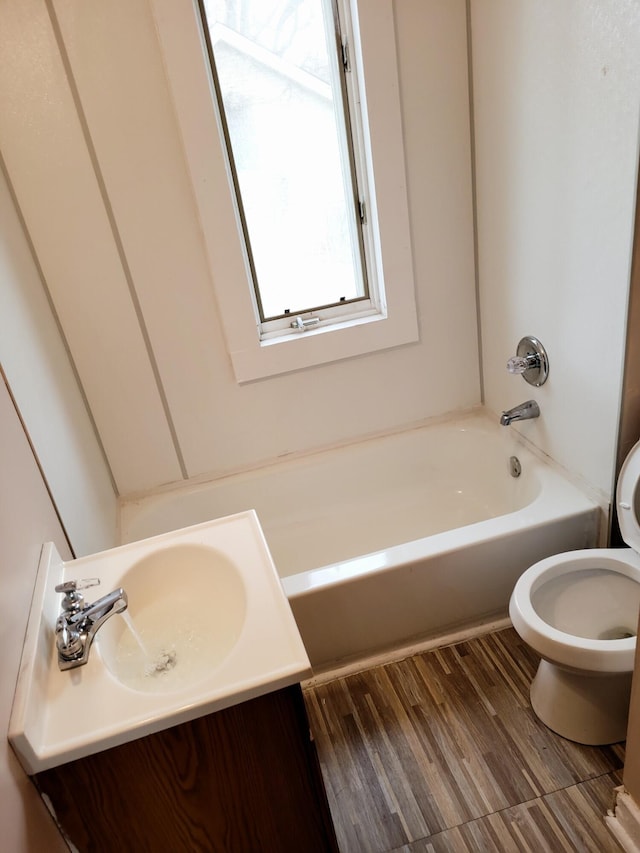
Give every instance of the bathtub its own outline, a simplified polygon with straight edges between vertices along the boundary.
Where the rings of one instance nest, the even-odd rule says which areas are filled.
[[[528,450],[512,429],[501,427],[481,410],[455,419],[433,423],[195,485],[167,490],[121,504],[121,541],[126,542],[251,508],[256,510],[314,669],[318,671],[506,616],[509,597],[517,578],[531,564],[556,552],[597,546],[603,510],[567,479]],[[509,460],[516,455],[522,474],[513,477]]]

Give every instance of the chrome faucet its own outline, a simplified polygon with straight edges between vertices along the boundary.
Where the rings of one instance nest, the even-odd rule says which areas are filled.
[[[101,625],[113,615],[126,609],[128,605],[127,595],[122,588],[118,588],[92,603],[86,604],[82,594],[79,590],[99,584],[99,579],[92,578],[77,581],[73,580],[55,586],[56,592],[64,593],[62,604],[62,611],[56,622],[55,632],[59,669],[64,671],[87,663],[92,642]]]
[[[536,418],[540,415],[539,405],[533,400],[529,400],[513,408],[503,412],[500,418],[500,424],[504,426],[508,426],[514,421]]]

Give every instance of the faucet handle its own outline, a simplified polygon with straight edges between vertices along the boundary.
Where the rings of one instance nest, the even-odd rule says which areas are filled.
[[[86,578],[84,579],[67,581],[56,585],[55,591],[59,593],[64,593],[64,597],[62,603],[62,608],[66,611],[76,612],[82,608],[84,601],[82,594],[79,590],[100,584],[100,578]]]
[[[547,354],[541,342],[533,336],[526,336],[519,341],[517,348],[516,355],[507,361],[507,371],[512,374],[520,374],[529,384],[539,387],[548,379],[549,365]]]
[[[540,358],[538,354],[529,354],[525,356],[520,356],[520,355],[509,358],[507,362],[507,369],[510,374],[522,374],[531,368],[540,368]]]
[[[82,640],[79,631],[67,623],[64,614],[58,618],[56,625],[56,646],[60,655],[66,660],[75,660],[81,656],[84,648]]]
[[[86,578],[84,579],[67,581],[56,585],[55,590],[57,592],[68,592],[86,588],[100,584],[100,578]]]

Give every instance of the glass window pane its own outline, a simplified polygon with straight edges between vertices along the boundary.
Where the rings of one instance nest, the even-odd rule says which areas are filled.
[[[264,320],[289,312],[295,314],[318,307],[366,296],[361,263],[359,229],[345,129],[331,8],[321,0],[205,0],[204,4],[235,169]]]

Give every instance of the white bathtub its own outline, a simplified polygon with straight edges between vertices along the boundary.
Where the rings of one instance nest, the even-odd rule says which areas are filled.
[[[121,505],[121,536],[124,543],[246,509],[256,509],[314,668],[385,651],[506,615],[509,596],[517,578],[531,564],[556,552],[596,546],[602,511],[576,487],[518,443],[516,433],[478,411],[459,419],[420,427],[201,484],[167,491]],[[515,479],[509,472],[509,458],[514,454],[521,461],[522,475]]]

